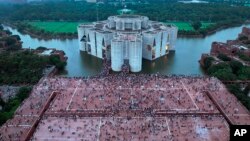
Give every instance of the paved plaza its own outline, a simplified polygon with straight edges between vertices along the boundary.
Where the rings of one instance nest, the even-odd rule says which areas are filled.
[[[164,141],[168,140],[177,141],[198,141],[202,140],[225,141],[229,140],[229,124],[250,125],[250,116],[249,112],[233,95],[228,92],[223,84],[218,79],[203,77],[169,76],[148,75],[140,74],[130,74],[126,75],[118,74],[110,74],[112,75],[81,78],[47,77],[41,80],[33,89],[29,98],[25,100],[16,112],[13,119],[7,121],[0,129],[0,139],[5,141],[12,140],[57,141],[67,140],[102,141],[116,140],[123,141],[133,140]]]

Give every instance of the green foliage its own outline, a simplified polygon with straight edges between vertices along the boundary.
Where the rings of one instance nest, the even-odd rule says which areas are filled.
[[[249,66],[245,66],[241,68],[240,68],[238,72],[237,73],[239,77],[239,79],[244,80],[250,80],[250,67]]]
[[[75,28],[79,25],[77,24],[83,23],[87,23],[83,21],[84,22],[61,22],[57,21],[59,22],[31,22],[27,23],[29,24],[37,30],[43,30],[43,32],[60,33],[73,33],[77,32],[77,28]]]
[[[237,73],[241,68],[242,70],[243,64],[241,62],[234,60],[233,60],[229,62],[230,67],[231,67],[234,74],[238,74]]]
[[[239,101],[241,101],[242,104],[249,110],[250,110],[250,98],[245,94],[243,93],[245,92],[240,89],[241,87],[240,85],[236,84],[230,84],[232,85],[227,85],[228,90],[236,96]]]
[[[15,107],[16,105],[20,105],[20,103],[21,103],[19,99],[15,98],[14,99],[10,99],[5,105],[3,108],[4,111],[10,112],[14,106]]]
[[[16,50],[18,50],[22,48],[22,44],[18,41],[20,41],[20,37],[17,35],[10,35],[12,36],[0,38],[0,41],[2,41],[6,42],[6,45],[5,45],[7,48],[7,50],[13,50],[11,51]]]
[[[2,108],[5,104],[5,103],[1,97],[0,98],[0,106],[2,106]]]
[[[175,22],[171,21],[173,22],[169,21],[171,22],[166,22],[166,24],[172,24],[178,27],[178,30],[183,32],[184,31],[194,31],[194,29],[191,23],[190,25],[190,22]],[[214,23],[208,22],[201,22],[200,21],[201,25],[200,29],[206,29],[214,25]]]
[[[9,99],[9,101],[8,102],[3,104],[4,105],[0,105],[4,108],[3,109],[0,113],[0,127],[3,124],[14,115],[14,113],[23,100],[24,100],[28,97],[30,92],[31,92],[31,87],[21,87],[19,90],[19,91],[15,98]]]
[[[8,30],[3,30],[7,33],[5,34],[11,35],[12,33],[12,32]]]
[[[19,90],[19,91],[16,97],[18,98],[16,99],[20,99],[18,100],[22,101],[28,97],[30,92],[31,92],[32,88],[30,87],[21,87]]]
[[[204,59],[204,69],[208,69],[211,65],[214,60],[214,58],[212,57],[208,57]]]
[[[40,35],[44,36],[50,33],[75,33],[77,23],[84,21],[97,21],[97,10],[98,12],[98,20],[106,20],[108,16],[119,14],[116,12],[124,7],[121,5],[116,5],[100,4],[97,6],[96,4],[83,2],[59,2],[57,3],[42,3],[38,5],[33,4],[15,5],[10,6],[6,5],[4,6],[0,5],[0,20],[3,19],[11,21],[33,21],[29,25],[33,31],[29,31],[36,35]],[[242,23],[248,19],[250,19],[250,9],[246,7],[236,6],[232,6],[228,4],[208,3],[210,4],[190,4],[162,2],[162,3],[153,2],[149,4],[142,4],[128,5],[129,8],[134,10],[136,15],[137,14],[148,16],[151,20],[155,20],[163,22],[170,21],[181,21],[184,23],[183,26],[176,26],[181,27],[178,34],[191,35],[205,35],[210,32],[220,27],[225,27],[234,25]],[[194,26],[196,30],[190,25],[190,21],[203,21],[201,26],[197,24],[199,26]],[[22,24],[17,24],[20,31],[24,31],[27,27]],[[59,23],[53,21],[60,21]],[[68,37],[72,35],[67,34]]]
[[[227,85],[228,90],[232,93],[236,94],[237,93],[241,93],[240,85],[238,84],[229,84],[231,85]]]
[[[207,71],[209,75],[214,76],[220,79],[221,80],[235,80],[237,78],[235,74],[233,72],[231,66],[226,63],[218,63],[220,64],[213,65],[208,68]]]
[[[11,118],[12,117],[8,115],[10,114],[5,112],[0,112],[0,126],[6,122],[7,120]]]
[[[58,70],[63,70],[66,65],[66,62],[62,62],[59,57],[60,56],[54,55],[53,55],[49,57],[50,64],[55,65]]]
[[[241,41],[248,40],[248,37],[246,36],[241,36],[237,39]]]
[[[229,81],[230,80],[235,80],[236,78],[236,77],[232,72],[230,69],[220,69],[218,70],[211,74],[211,75],[216,77],[220,79],[221,80]]]
[[[211,60],[209,57],[204,60],[204,62],[206,67],[204,67],[207,72],[210,76],[214,76],[221,80],[226,81],[237,80],[241,79],[242,80],[249,80],[250,78],[250,67],[248,66],[244,66],[241,62],[233,60],[232,60],[229,62],[225,62],[213,65],[211,65]],[[250,84],[243,90],[242,90],[240,85],[236,84],[232,84],[234,85],[227,85],[229,91],[234,94],[243,105],[249,110],[250,110],[250,99],[247,95],[249,92],[250,88]],[[228,60],[224,55],[220,55],[220,58],[223,58],[223,60]]]
[[[101,4],[97,6],[96,4],[83,2],[59,2],[57,3],[44,3],[37,5],[26,4],[24,5],[4,6],[0,5],[0,16],[2,19],[6,19],[18,21],[27,20],[38,20],[43,21],[47,20],[60,21],[97,21],[96,12],[98,8],[98,14],[99,20],[105,20],[109,16],[119,14],[116,12],[124,7],[121,5],[115,5]],[[208,3],[210,4],[194,4],[172,3],[165,3],[167,2],[158,3],[152,2],[154,3],[146,4],[128,5],[129,8],[135,11],[135,14],[139,14],[147,16],[152,20],[167,21],[167,20],[174,21],[209,21],[216,22],[228,20],[228,21],[237,22],[245,20],[250,18],[250,9],[246,7],[236,6],[232,6],[228,4]]]
[[[30,83],[36,83],[42,76],[42,71],[48,63],[48,59],[45,57],[41,57],[32,53],[33,52],[24,51],[26,52],[20,52],[8,53],[10,52],[1,53],[0,58],[0,84],[11,84]]]
[[[208,71],[208,75],[209,73],[210,75],[221,69],[230,70],[231,70],[230,66],[226,63],[218,63],[220,64],[213,65],[210,67],[209,67],[207,71]]]
[[[41,51],[48,49],[45,47],[39,46],[41,47],[36,48],[36,50],[43,50]]]
[[[250,82],[244,90],[243,93],[248,96],[248,94],[250,91]]]
[[[194,29],[196,31],[200,29],[202,25],[200,21],[195,21],[197,22],[193,22],[192,25],[192,26]]]
[[[5,41],[7,46],[9,46],[13,45],[17,43],[17,40],[15,38],[11,37],[5,37],[0,39],[1,41]]]
[[[239,58],[245,61],[250,61],[250,57],[247,56],[243,54],[239,54],[239,56],[238,54]]]
[[[8,46],[7,50],[10,51],[16,51],[22,48],[22,45],[20,44],[15,44]]]
[[[243,80],[249,80],[250,78],[250,67],[246,66],[242,66],[244,65],[242,63],[238,61],[233,60],[228,63],[221,63],[214,65],[210,66],[208,69],[205,67],[204,67],[208,74],[212,76],[214,76],[220,79],[221,80],[234,80],[238,79]],[[208,64],[207,66],[209,66]]]
[[[222,60],[225,61],[231,61],[231,58],[224,54],[220,53],[220,55],[219,53],[217,57]]]
[[[4,29],[1,23],[0,24],[0,31],[2,31]]]
[[[16,39],[18,41],[22,40],[21,39],[19,35],[12,35],[8,37],[10,37]]]

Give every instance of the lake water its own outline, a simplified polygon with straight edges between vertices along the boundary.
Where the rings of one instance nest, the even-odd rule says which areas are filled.
[[[178,38],[176,43],[175,54],[170,55],[163,57],[151,62],[152,61],[143,60],[142,67],[142,73],[156,73],[158,72],[162,74],[201,75],[205,74],[200,67],[198,60],[200,59],[202,53],[210,53],[211,43],[214,41],[218,41],[223,42],[237,38],[239,32],[240,33],[243,26],[250,27],[250,24],[226,29],[217,32],[211,35],[204,38]],[[5,26],[5,28],[9,29],[12,33],[20,36],[23,43],[23,48],[30,48],[34,49],[40,46],[62,50],[65,52],[68,59],[66,68],[67,72],[66,76],[90,76],[98,74],[101,70],[102,64],[102,60],[79,51],[77,39],[70,39],[64,40],[54,39],[45,41],[30,37],[29,35],[24,35],[20,33],[16,30]]]

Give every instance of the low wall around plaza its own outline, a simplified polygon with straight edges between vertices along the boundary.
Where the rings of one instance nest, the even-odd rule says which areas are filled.
[[[50,104],[56,96],[57,94],[57,92],[52,92],[52,93],[46,103],[42,109],[39,114],[38,119],[36,119],[34,123],[32,125],[26,136],[24,141],[29,141],[33,135],[37,127],[45,112],[48,108],[49,108]]]

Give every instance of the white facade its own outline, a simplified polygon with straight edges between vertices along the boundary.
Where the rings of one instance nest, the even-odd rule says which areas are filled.
[[[176,38],[177,38],[177,27],[170,25],[165,25],[162,23],[148,20],[148,17],[136,15],[120,15],[109,17],[107,21],[95,22],[92,24],[82,24],[78,26],[79,49],[82,51],[87,51],[87,53],[102,59],[106,58],[111,61],[112,70],[117,71],[121,71],[123,65],[126,60],[129,62],[130,71],[135,72],[141,71],[142,63],[142,58],[149,60],[154,60],[169,53],[169,50],[174,50]]]

